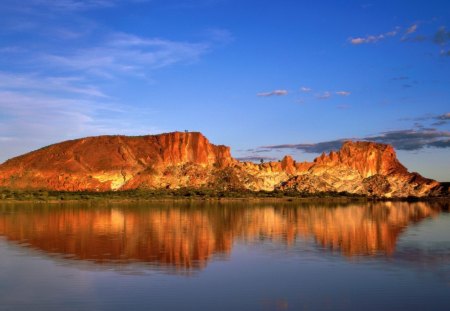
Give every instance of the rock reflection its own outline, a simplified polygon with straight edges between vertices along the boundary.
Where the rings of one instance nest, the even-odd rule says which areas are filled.
[[[277,204],[253,206],[248,203],[232,204],[204,204],[200,206],[164,205],[153,206],[145,205],[126,206],[122,205],[97,207],[60,205],[20,206],[3,205],[0,210],[0,234],[10,240],[49,253],[61,254],[74,259],[89,260],[97,263],[126,262],[143,262],[188,269],[204,267],[213,255],[229,254],[235,240],[256,241],[263,239],[275,243],[291,245],[298,241],[313,238],[320,247],[341,252],[345,256],[368,256],[378,254],[390,255],[394,252],[397,239],[402,231],[409,225],[439,213],[439,207],[424,203],[383,202],[374,204],[340,205]]]

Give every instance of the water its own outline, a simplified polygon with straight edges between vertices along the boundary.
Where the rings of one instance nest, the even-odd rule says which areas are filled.
[[[330,203],[198,203],[181,202],[175,203],[107,204],[0,204],[0,310],[330,310],[448,310],[450,301],[450,217],[447,204],[412,203],[396,202],[344,204]]]

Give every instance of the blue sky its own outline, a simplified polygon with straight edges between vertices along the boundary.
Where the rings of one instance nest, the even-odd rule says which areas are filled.
[[[0,8],[0,161],[49,144],[78,137],[106,134],[142,135],[179,130],[202,131],[213,143],[230,145],[235,158],[276,159],[289,153],[299,160],[311,160],[320,152],[338,148],[344,139],[366,139],[393,144],[402,162],[411,170],[439,180],[450,180],[450,1],[339,1],[135,0],[1,0]]]

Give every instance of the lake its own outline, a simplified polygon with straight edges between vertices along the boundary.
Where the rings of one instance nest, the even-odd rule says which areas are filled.
[[[450,296],[450,216],[447,203],[402,202],[352,203],[312,202],[193,202],[127,203],[0,204],[0,310],[365,310],[449,310]]]

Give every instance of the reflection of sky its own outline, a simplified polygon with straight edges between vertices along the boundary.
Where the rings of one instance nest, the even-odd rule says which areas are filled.
[[[414,225],[409,226],[407,230],[400,237],[397,244],[397,248],[394,256],[395,260],[426,269],[431,267],[435,272],[438,277],[445,279],[450,283],[450,245],[449,241],[450,213],[443,213],[438,217],[425,219],[424,221]]]
[[[429,218],[424,220],[418,224],[409,226],[405,233],[400,237],[399,243],[406,242],[416,244],[426,244],[431,241],[434,243],[444,243],[449,241],[450,231],[450,213],[442,213],[437,217]]]

